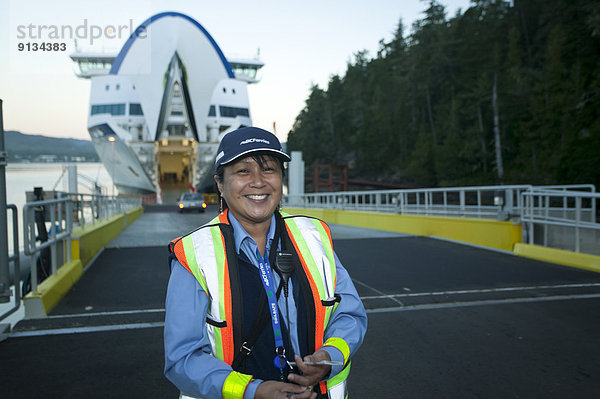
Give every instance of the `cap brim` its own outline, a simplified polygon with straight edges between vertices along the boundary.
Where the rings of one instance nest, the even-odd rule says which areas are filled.
[[[226,165],[240,158],[256,152],[269,153],[285,162],[290,162],[291,160],[289,155],[282,151],[266,148],[254,148],[256,149],[251,149],[242,153],[238,154],[230,159],[219,162],[216,166],[222,165]]]

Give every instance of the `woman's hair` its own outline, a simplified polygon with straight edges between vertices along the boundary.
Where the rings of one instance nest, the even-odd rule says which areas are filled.
[[[267,157],[279,162],[280,168],[282,175],[282,179],[285,174],[284,163],[281,159],[273,156],[268,152],[258,152],[250,155],[253,159],[263,169],[268,161]],[[218,181],[222,183],[224,179],[224,172],[226,165],[219,165],[215,172],[215,176]],[[217,192],[219,193],[221,204],[222,211],[228,208],[226,201],[223,198],[217,187]]]

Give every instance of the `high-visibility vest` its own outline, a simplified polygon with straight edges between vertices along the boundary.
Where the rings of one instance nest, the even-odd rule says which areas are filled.
[[[233,240],[233,232],[228,220],[226,210],[211,221],[188,235],[173,240],[169,247],[171,252],[177,259],[197,280],[207,295],[209,301],[206,328],[213,356],[231,365],[235,354],[242,344],[240,333],[233,329],[240,324],[235,322],[235,317],[241,317],[241,309],[236,309],[232,295],[232,284],[234,289],[234,298],[239,290],[236,280],[235,271],[230,272],[228,261],[233,256],[237,257]],[[346,342],[340,338],[333,337],[323,342],[325,330],[338,302],[335,297],[336,271],[335,260],[329,227],[319,219],[300,216],[292,216],[281,212],[287,233],[297,254],[308,281],[313,299],[314,311],[309,313],[308,317],[313,316],[310,325],[314,325],[314,341],[308,344],[316,350],[324,346],[333,346],[339,349],[344,357],[344,368],[340,373],[327,381],[321,383],[321,392],[327,391],[328,397],[332,399],[343,399],[347,397],[346,380],[350,370],[349,348]],[[250,376],[233,371],[226,379],[223,389],[223,398],[242,398],[246,385],[252,380]]]

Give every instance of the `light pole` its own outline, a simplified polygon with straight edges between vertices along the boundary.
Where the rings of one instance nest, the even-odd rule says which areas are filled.
[[[114,197],[115,193],[115,174],[114,176],[115,170],[115,161],[116,163],[114,152],[114,144],[116,140],[114,136],[110,136],[109,135],[108,140],[111,144],[111,168],[112,188],[112,197]]]

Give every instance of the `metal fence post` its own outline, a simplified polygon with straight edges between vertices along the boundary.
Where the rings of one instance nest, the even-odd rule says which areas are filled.
[[[5,171],[7,160],[7,154],[5,150],[2,110],[2,101],[0,98],[0,303],[4,303],[9,301],[11,295],[9,278],[8,251],[7,213],[6,186],[6,178]]]
[[[575,233],[575,252],[580,252],[580,226],[579,228],[580,223],[581,211],[580,213],[581,207],[581,197],[576,197],[575,200]]]
[[[66,240],[66,253],[65,262],[71,262],[72,258],[72,253],[71,255],[72,248],[71,237],[73,226],[73,202],[69,199],[66,204],[66,220],[65,224],[66,224],[65,228],[68,233],[68,237]]]
[[[544,213],[545,215],[545,219],[548,220],[550,204],[550,196],[546,194],[545,199],[545,209]],[[544,222],[544,246],[547,247],[548,245],[548,224]]]
[[[529,219],[530,217],[529,226],[529,244],[533,245],[534,243],[534,225],[533,221],[535,216],[534,213],[535,206],[534,202],[536,197],[532,194],[528,199]]]

